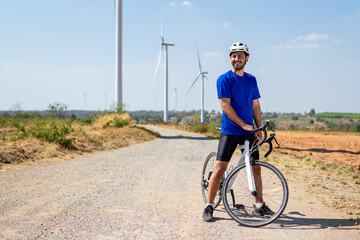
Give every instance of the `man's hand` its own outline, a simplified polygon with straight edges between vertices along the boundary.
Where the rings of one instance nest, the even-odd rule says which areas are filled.
[[[249,131],[253,131],[254,129],[254,127],[245,123],[243,124],[245,125],[241,126],[244,130]]]
[[[263,138],[263,134],[262,131],[258,131],[253,134],[259,139],[257,142],[261,140]]]

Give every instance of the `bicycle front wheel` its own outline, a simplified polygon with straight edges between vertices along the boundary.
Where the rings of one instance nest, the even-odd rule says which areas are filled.
[[[266,225],[277,219],[282,213],[287,205],[288,197],[288,187],[285,178],[277,168],[265,162],[255,161],[253,166],[260,166],[261,179],[256,182],[256,184],[262,184],[262,194],[265,204],[275,213],[266,215],[266,213],[258,214],[260,213],[255,211],[255,198],[249,190],[245,163],[235,168],[226,179],[222,189],[223,197],[223,203],[228,214],[236,221],[242,225],[250,227],[258,227]]]
[[[207,157],[204,163],[201,176],[201,187],[202,195],[205,205],[208,201],[208,189],[210,178],[214,169],[215,164],[216,160],[217,154],[216,152],[211,152]],[[221,190],[222,184],[220,184],[220,187],[215,197],[214,202],[215,206],[213,207],[215,208],[220,204],[221,200]]]

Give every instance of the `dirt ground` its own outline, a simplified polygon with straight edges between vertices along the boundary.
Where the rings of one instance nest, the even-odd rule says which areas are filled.
[[[288,153],[301,158],[311,157],[311,159],[324,162],[330,164],[336,164],[340,166],[345,166],[356,171],[360,171],[360,135],[351,133],[332,133],[310,132],[290,132],[278,131],[276,134],[280,146],[279,150],[284,153]]]
[[[276,166],[281,165],[285,167],[285,171],[303,185],[307,192],[316,197],[317,201],[321,202],[328,207],[345,213],[351,218],[357,219],[360,215],[360,206],[359,202],[360,196],[360,134],[342,133],[299,132],[289,132],[277,131],[276,137],[281,147],[275,148],[275,152],[269,156],[269,161],[275,164]]]
[[[0,191],[0,239],[138,239],[264,239],[273,240],[284,239],[291,240],[318,239],[359,239],[360,233],[359,220],[354,217],[350,218],[338,209],[324,206],[317,194],[307,191],[309,179],[333,177],[316,169],[291,168],[276,164],[287,180],[290,192],[287,206],[281,217],[271,224],[260,228],[249,228],[241,226],[231,219],[222,204],[214,210],[215,222],[202,222],[201,216],[204,206],[200,189],[201,170],[206,156],[217,149],[218,141],[196,134],[155,127],[150,129],[158,132],[162,135],[154,140],[111,151],[86,155],[70,160],[61,160],[50,162],[38,162],[18,165],[10,169],[2,169],[0,173]],[[270,155],[272,161],[279,161],[278,156],[288,161],[294,159],[292,155],[276,152]]]

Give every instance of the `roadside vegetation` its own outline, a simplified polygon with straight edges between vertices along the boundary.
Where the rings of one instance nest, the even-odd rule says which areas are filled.
[[[349,132],[360,133],[360,113],[316,113],[314,108],[308,112],[302,113],[288,113],[266,112],[262,113],[262,120],[269,120],[273,128],[282,131],[312,131],[327,132],[331,131],[340,132]],[[205,123],[201,124],[200,121],[200,112],[194,110],[192,111],[170,111],[168,124],[178,126],[182,128],[201,133],[208,132],[216,135],[216,126],[221,125],[221,121],[222,113],[213,111],[209,112],[205,112]],[[135,111],[131,113],[131,117],[138,123],[163,123],[162,119],[163,115],[163,111]]]
[[[46,112],[26,112],[22,111],[10,112],[5,112],[0,115],[0,167],[5,164],[60,157],[65,158],[71,158],[76,155],[99,151],[109,150],[130,145],[136,143],[153,139],[157,134],[134,125],[135,121],[131,119],[129,113],[123,111],[123,106],[117,106],[110,111],[95,115],[90,115],[78,118],[73,114],[68,114],[66,104],[54,103],[56,104],[50,104]]]

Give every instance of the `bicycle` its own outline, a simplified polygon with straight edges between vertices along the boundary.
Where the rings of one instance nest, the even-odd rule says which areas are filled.
[[[263,138],[256,142],[250,147],[249,140],[245,140],[245,144],[237,147],[243,149],[243,153],[235,168],[226,170],[215,198],[214,203],[216,208],[222,200],[227,212],[235,221],[242,225],[250,227],[260,227],[269,224],[277,219],[283,212],[287,204],[289,191],[286,180],[280,171],[271,164],[257,160],[250,159],[251,152],[256,150],[264,143],[269,143],[269,149],[265,156],[266,157],[271,153],[273,149],[272,143],[273,139],[278,144],[275,138],[275,133],[273,133],[267,139],[267,127],[273,131],[269,124],[269,121],[265,121],[263,125],[251,132],[263,131]],[[204,202],[207,203],[207,197],[209,181],[215,164],[217,154],[214,151],[207,156],[202,170],[201,183],[202,194]],[[258,194],[255,182],[262,182],[262,194],[264,201],[275,213],[270,216],[257,216],[253,213],[255,201],[254,197]],[[261,171],[260,178],[254,179],[252,166],[261,166]]]

